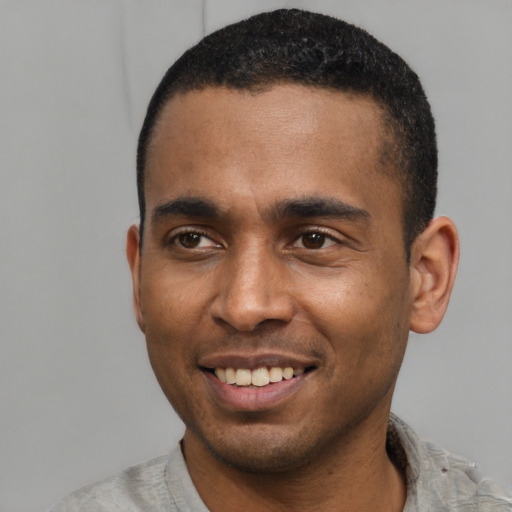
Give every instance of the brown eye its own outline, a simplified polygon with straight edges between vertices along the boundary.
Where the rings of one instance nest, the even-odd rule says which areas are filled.
[[[182,248],[190,250],[199,249],[205,249],[220,248],[221,246],[216,242],[200,232],[191,231],[189,232],[184,232],[177,235],[172,239],[172,243]]]
[[[301,237],[302,243],[305,248],[310,249],[319,249],[323,247],[326,240],[326,236],[320,233],[307,233]]]
[[[311,231],[302,234],[295,242],[294,245],[295,248],[312,250],[316,250],[325,249],[332,246],[336,245],[340,242],[328,235],[320,231]]]
[[[188,249],[192,249],[198,247],[201,241],[202,235],[195,233],[186,233],[179,235],[178,240],[180,245]]]

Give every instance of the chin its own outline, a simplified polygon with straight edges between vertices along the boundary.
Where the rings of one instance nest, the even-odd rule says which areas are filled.
[[[304,466],[308,465],[319,452],[319,447],[317,442],[309,436],[295,432],[291,436],[289,431],[284,435],[280,435],[274,431],[269,431],[264,426],[252,427],[251,429],[257,428],[257,432],[238,434],[233,433],[213,440],[200,436],[204,444],[215,458],[224,464],[242,472],[257,474],[277,474],[299,469]]]

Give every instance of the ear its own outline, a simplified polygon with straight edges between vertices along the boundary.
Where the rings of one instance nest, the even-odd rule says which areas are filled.
[[[459,240],[456,228],[453,222],[447,217],[441,217],[433,220],[421,235],[415,241],[411,250],[411,282],[412,308],[410,320],[410,329],[415,332],[423,334],[433,331],[440,323],[446,311],[451,294],[457,270],[459,257]]]
[[[129,229],[127,235],[126,250],[128,263],[131,271],[133,291],[133,305],[137,323],[142,332],[145,332],[145,327],[142,312],[140,294],[140,288],[141,270],[140,265],[141,261],[140,254],[140,233],[138,225],[132,225]]]

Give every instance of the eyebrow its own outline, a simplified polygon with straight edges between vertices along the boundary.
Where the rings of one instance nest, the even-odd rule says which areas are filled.
[[[214,219],[220,217],[220,212],[217,206],[212,202],[203,198],[193,197],[183,197],[163,203],[156,206],[152,214],[152,221],[157,222],[169,217],[192,217],[209,218]]]
[[[371,216],[368,211],[349,204],[336,198],[327,198],[312,196],[281,201],[271,207],[264,216],[272,222],[276,222],[288,218],[313,218],[318,217],[338,219],[371,221]],[[180,197],[157,205],[152,214],[152,221],[156,222],[171,217],[192,217],[208,219],[216,219],[222,216],[222,211],[213,201],[199,197]]]
[[[366,210],[349,204],[336,198],[325,198],[313,196],[284,201],[279,203],[270,210],[270,219],[275,220],[286,218],[309,218],[318,217],[338,219],[371,221],[371,214]]]

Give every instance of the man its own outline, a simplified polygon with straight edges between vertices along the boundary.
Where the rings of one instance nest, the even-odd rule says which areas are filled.
[[[480,477],[471,462],[419,440],[413,431],[390,412],[392,396],[410,330],[424,334],[438,327],[446,310],[456,273],[459,249],[456,228],[448,218],[433,219],[436,193],[437,159],[434,122],[419,80],[403,60],[364,31],[333,18],[296,10],[281,10],[254,17],[211,34],[187,52],[169,69],[151,100],[139,140],[137,174],[141,221],[128,232],[127,253],[132,275],[136,318],[146,337],[151,365],[164,392],[186,425],[184,438],[173,452],[81,490],[67,498],[54,510],[313,511],[512,510],[512,498],[508,491]]]

